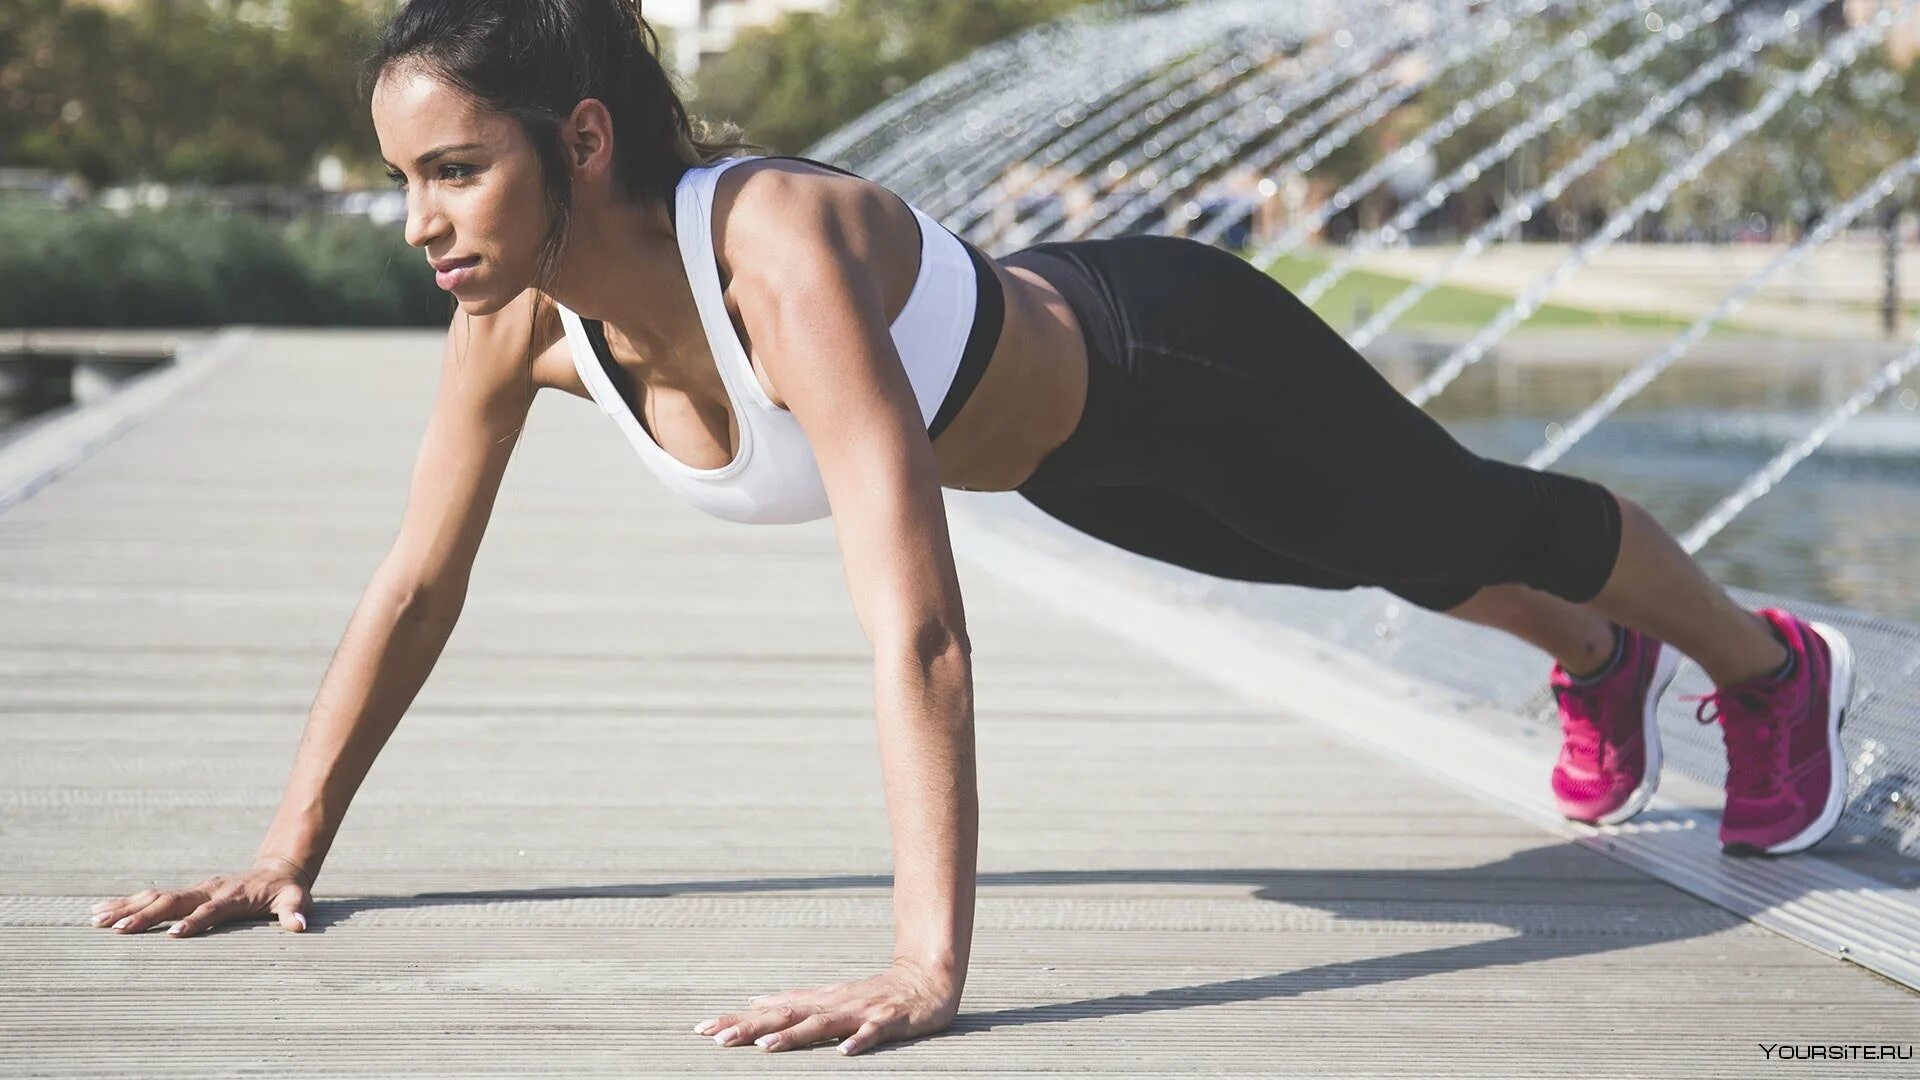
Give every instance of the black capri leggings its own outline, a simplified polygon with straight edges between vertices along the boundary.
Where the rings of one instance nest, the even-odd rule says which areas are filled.
[[[1576,603],[1592,599],[1610,576],[1620,544],[1620,508],[1608,489],[1592,481],[1481,457],[1465,447],[1405,396],[1289,290],[1236,255],[1186,238],[1139,236],[1036,244],[999,261],[1032,269],[1059,288],[1085,331],[1089,361],[1088,401],[1076,429],[1017,490],[1047,514],[1119,548],[1222,578],[1333,589],[1378,585],[1430,611],[1454,608],[1485,585],[1521,582]]]

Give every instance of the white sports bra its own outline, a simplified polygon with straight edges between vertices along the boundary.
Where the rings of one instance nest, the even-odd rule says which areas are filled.
[[[616,422],[648,468],[683,499],[714,516],[743,523],[792,524],[829,516],[827,493],[807,436],[792,414],[772,402],[758,381],[725,307],[712,240],[712,203],[717,176],[754,155],[687,169],[676,186],[674,215],[681,256],[710,349],[719,370],[739,432],[739,451],[730,463],[713,469],[692,468],[667,453],[653,440],[616,387],[613,376],[621,371],[604,352],[605,340],[599,322],[589,325],[563,305],[557,305],[577,372],[593,400]],[[919,223],[922,260],[907,302],[889,328],[931,437],[940,433],[975,384],[998,339],[1004,305],[998,281],[979,252],[911,204],[907,204]]]

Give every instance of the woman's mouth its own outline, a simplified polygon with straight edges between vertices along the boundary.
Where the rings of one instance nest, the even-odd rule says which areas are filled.
[[[450,292],[463,284],[480,262],[478,255],[461,259],[435,264],[435,278],[437,286]]]

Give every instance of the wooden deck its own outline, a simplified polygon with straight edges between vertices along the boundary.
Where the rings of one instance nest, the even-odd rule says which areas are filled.
[[[437,368],[439,334],[260,332],[250,354],[232,359],[0,519],[0,1075],[51,1076],[811,1072],[941,1075],[1685,1076],[1912,1075],[1912,1062],[1770,1061],[1761,1044],[1912,1044],[1920,1009],[1907,989],[1801,946],[1332,735],[1324,724],[1205,683],[1095,625],[1051,609],[971,561],[960,565],[973,641],[982,801],[982,874],[974,959],[960,1018],[947,1034],[859,1056],[717,1048],[689,1028],[757,993],[865,975],[889,955],[888,847],[871,713],[871,664],[846,594],[830,520],[786,528],[731,526],[670,500],[589,402],[543,394],[513,463],[474,576],[465,620],[356,802],[321,878],[313,933],[292,936],[262,922],[186,940],[117,936],[84,925],[95,899],[242,868],[272,813],[308,705],[358,594],[395,532]]]

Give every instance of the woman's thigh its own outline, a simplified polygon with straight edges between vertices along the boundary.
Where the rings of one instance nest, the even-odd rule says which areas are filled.
[[[1267,584],[1287,584],[1324,589],[1346,590],[1368,584],[1377,584],[1423,608],[1442,612],[1465,601],[1478,587],[1435,583],[1370,583],[1302,561],[1253,541],[1190,501],[1147,485],[1022,491],[1024,497],[1044,512],[1090,536],[1130,552],[1219,578]]]
[[[1156,433],[1165,460],[1185,463],[1182,491],[1242,535],[1302,561],[1367,582],[1416,581],[1487,585],[1520,582],[1581,604],[1600,592],[1613,567],[1621,537],[1618,505],[1606,488],[1585,479],[1527,468],[1475,454],[1381,380],[1385,393],[1347,376],[1313,380],[1312,390],[1296,395],[1247,380],[1196,375],[1190,369],[1181,383],[1214,399],[1211,409],[1168,410]]]
[[[1129,237],[1077,249],[1113,289],[1124,331],[1126,375],[1141,420],[1136,425],[1161,488],[1201,508],[1247,541],[1335,579],[1360,583],[1417,582],[1472,587],[1518,580],[1579,602],[1600,591],[1619,544],[1618,507],[1605,489],[1588,481],[1489,459],[1472,452],[1405,396],[1289,290],[1231,253],[1168,237]]]

